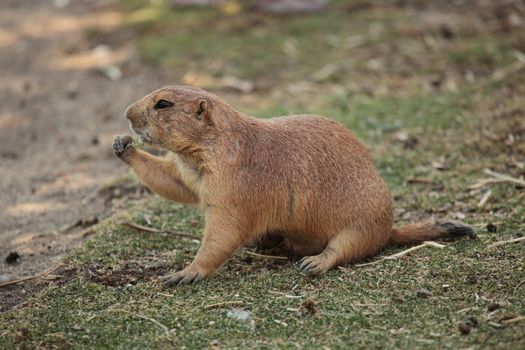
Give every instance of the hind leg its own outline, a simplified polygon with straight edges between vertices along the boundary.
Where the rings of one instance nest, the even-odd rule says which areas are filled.
[[[300,272],[309,275],[314,275],[323,273],[337,266],[350,261],[355,261],[377,253],[388,241],[388,234],[378,234],[368,231],[362,231],[344,230],[330,240],[325,248],[319,255],[307,256],[300,260],[299,265]]]

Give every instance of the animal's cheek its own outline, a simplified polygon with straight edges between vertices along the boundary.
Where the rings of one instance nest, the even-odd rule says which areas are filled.
[[[143,112],[141,116],[141,121],[142,121],[144,125],[148,125],[152,123],[155,119],[155,116],[150,113],[150,112],[146,110],[146,111]]]
[[[157,135],[157,138],[161,139],[167,139],[173,136],[172,129],[172,127],[168,125],[161,123],[154,123],[156,124],[150,126],[149,128],[153,134]]]

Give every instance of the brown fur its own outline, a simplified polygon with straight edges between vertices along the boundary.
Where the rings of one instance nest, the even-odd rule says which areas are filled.
[[[299,115],[260,120],[240,113],[216,96],[203,90],[182,86],[169,86],[153,92],[130,106],[125,113],[134,131],[171,152],[168,158],[158,158],[132,146],[129,137],[116,139],[115,153],[127,163],[151,190],[171,200],[194,205],[204,210],[206,222],[203,242],[192,264],[184,270],[166,277],[167,285],[194,282],[212,274],[240,247],[251,242],[263,241],[268,236],[282,238],[284,245],[297,255],[306,256],[301,265],[301,270],[310,274],[322,273],[340,264],[374,255],[388,243],[401,244],[436,238],[446,234],[447,230],[435,223],[416,224],[393,230],[393,205],[388,188],[378,173],[366,148],[353,134],[336,121],[320,116]],[[154,107],[159,100],[170,101],[172,106],[160,110]]]

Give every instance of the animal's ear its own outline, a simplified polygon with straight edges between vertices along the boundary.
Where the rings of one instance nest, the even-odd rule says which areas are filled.
[[[198,120],[203,120],[210,119],[210,116],[209,105],[207,101],[203,99],[202,99],[198,101],[197,115],[196,116]]]

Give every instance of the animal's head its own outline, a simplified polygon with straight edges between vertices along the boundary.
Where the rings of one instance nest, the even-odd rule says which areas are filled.
[[[209,140],[214,129],[214,124],[212,118],[214,99],[213,95],[203,90],[185,86],[167,86],[153,92],[132,104],[126,109],[125,116],[130,122],[131,130],[148,143],[159,145],[174,152],[190,152],[194,149],[198,149]]]

